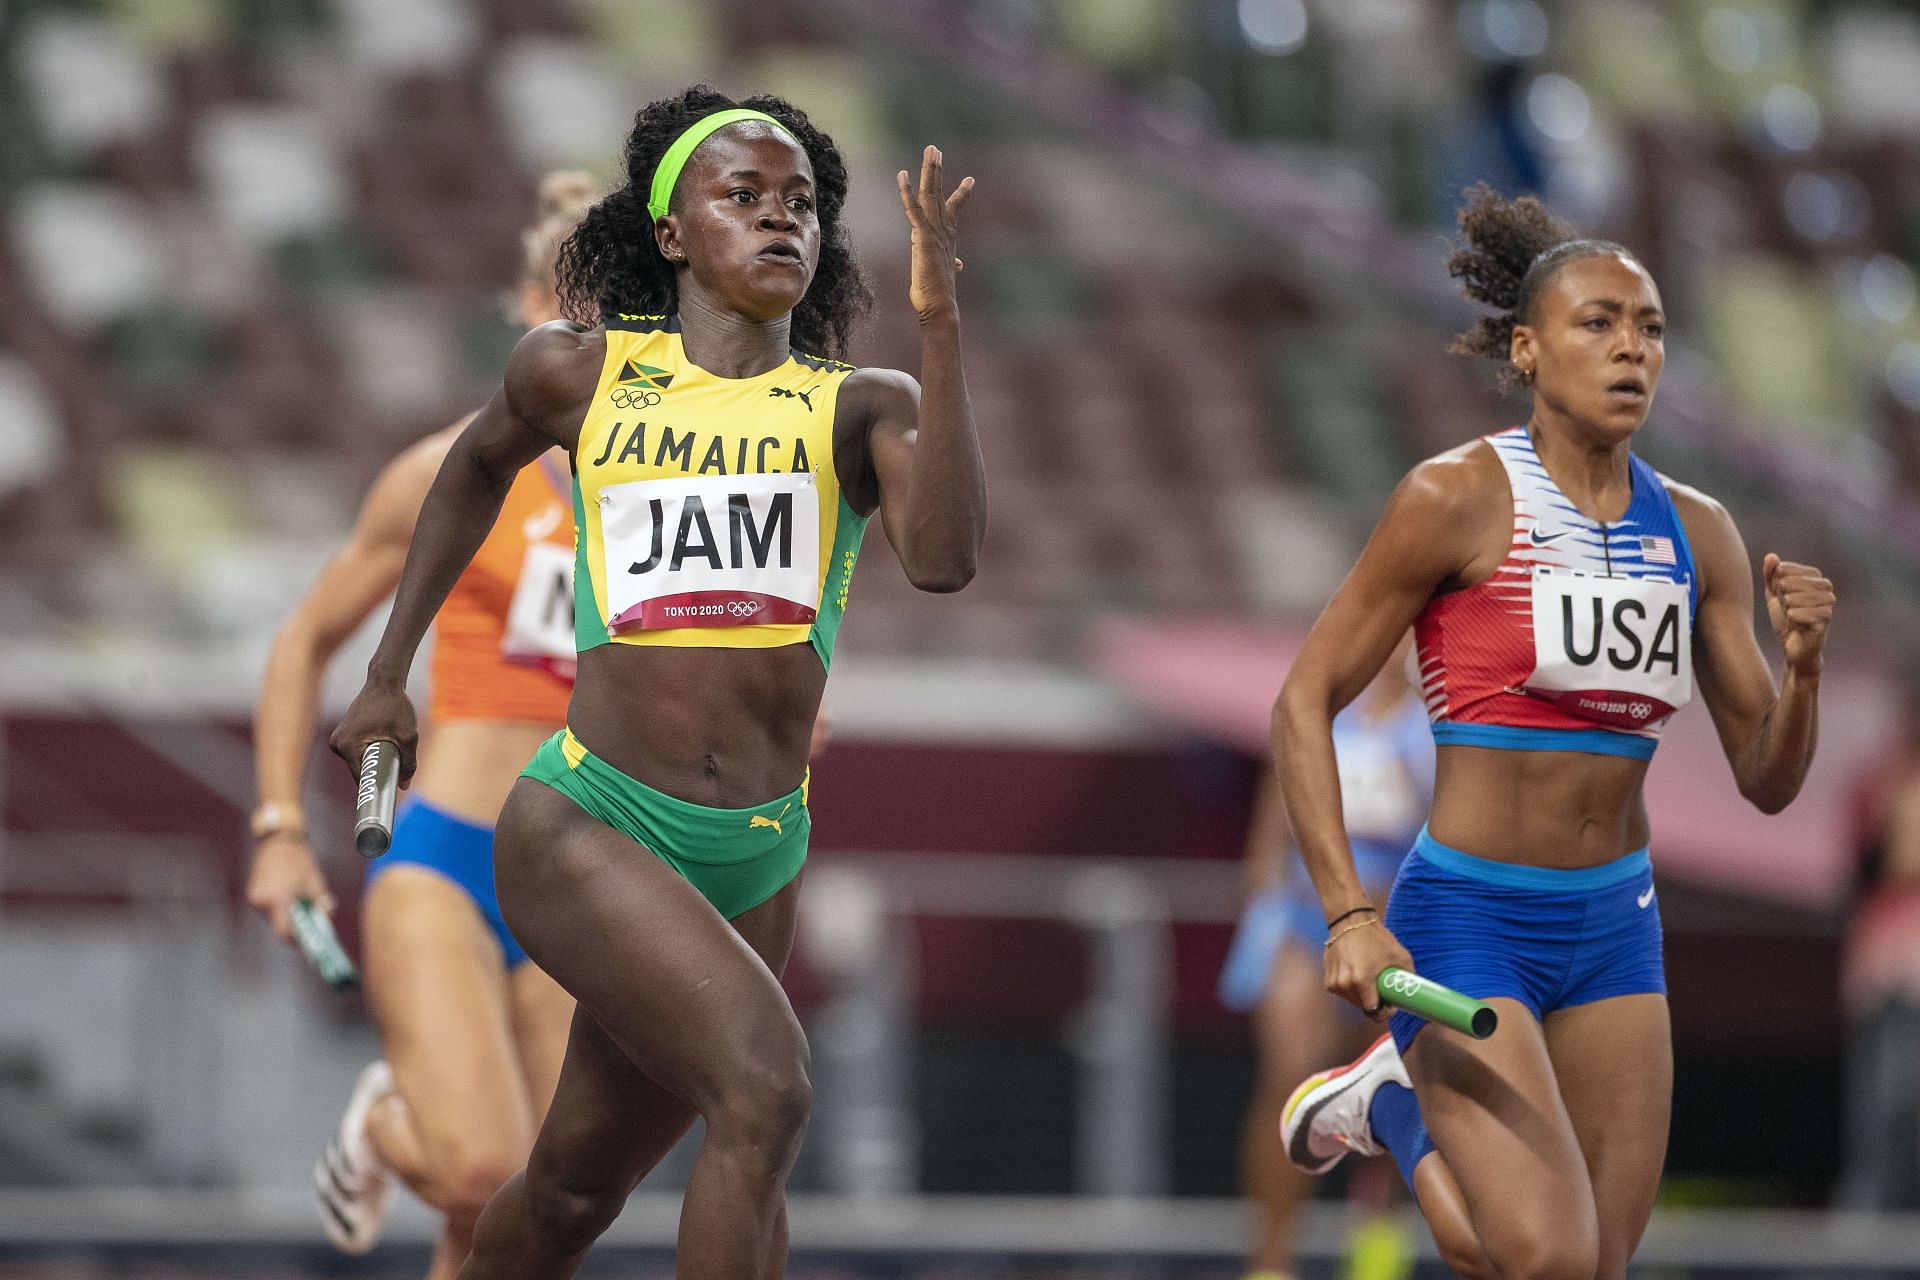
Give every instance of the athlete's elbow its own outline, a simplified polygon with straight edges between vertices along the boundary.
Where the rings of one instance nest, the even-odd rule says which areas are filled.
[[[1740,780],[1741,795],[1763,815],[1774,816],[1785,810],[1797,796],[1799,789],[1799,781],[1783,784],[1776,779],[1754,778]]]
[[[1276,697],[1271,718],[1271,725],[1276,741],[1284,733],[1299,726],[1317,711],[1324,714],[1327,703],[1325,690],[1301,678],[1297,672],[1289,674]]]
[[[1314,707],[1324,707],[1324,699],[1291,676],[1283,684],[1272,708],[1269,729],[1271,746],[1276,763],[1284,761],[1292,747],[1312,732]]]
[[[909,581],[917,590],[937,594],[950,594],[960,591],[973,580],[977,567],[973,555],[951,557],[933,564],[908,566],[907,573]]]
[[[268,671],[273,672],[303,671],[326,663],[342,643],[334,637],[331,628],[324,628],[310,613],[310,603],[303,602],[281,624],[274,634],[269,650]]]

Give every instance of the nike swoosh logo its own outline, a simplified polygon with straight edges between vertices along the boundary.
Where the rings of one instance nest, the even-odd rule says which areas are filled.
[[[1577,531],[1571,528],[1565,528],[1544,532],[1539,524],[1535,524],[1530,531],[1529,537],[1533,546],[1543,546],[1548,545]]]
[[[549,506],[534,515],[527,517],[523,524],[523,533],[527,540],[537,542],[543,540],[559,527],[562,517],[561,509],[556,506]]]
[[[1345,1083],[1326,1094],[1308,1111],[1304,1112],[1294,1133],[1296,1150],[1292,1152],[1293,1158],[1301,1164],[1320,1163],[1307,1144],[1309,1135],[1314,1118],[1329,1105],[1346,1092],[1361,1083],[1361,1076],[1356,1072]]]
[[[1655,889],[1651,886],[1642,894],[1637,897],[1637,904],[1641,909],[1645,909],[1649,907],[1653,900],[1655,895]]]

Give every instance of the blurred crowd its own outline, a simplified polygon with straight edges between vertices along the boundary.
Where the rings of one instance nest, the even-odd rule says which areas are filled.
[[[1072,655],[1084,619],[1110,612],[1311,615],[1351,556],[1355,531],[1406,463],[1503,421],[1485,373],[1444,355],[1445,330],[1386,291],[1331,288],[1239,225],[1217,197],[1147,180],[1097,139],[1072,135],[987,92],[933,31],[1047,51],[1073,76],[1165,112],[1364,207],[1433,248],[1468,180],[1542,191],[1573,219],[1638,247],[1664,286],[1688,367],[1726,394],[1757,439],[1808,443],[1920,485],[1920,322],[1912,267],[1920,248],[1920,66],[1920,17],[1898,5],[1747,0],[1543,5],[1530,0],[962,0],[685,3],[612,0],[17,0],[0,11],[0,97],[11,125],[0,140],[0,413],[0,588],[37,608],[4,611],[13,636],[186,645],[252,665],[273,616],[339,535],[365,481],[392,452],[484,399],[516,335],[501,310],[538,173],[576,163],[613,177],[620,135],[637,104],[694,79],[788,94],[834,132],[853,162],[855,238],[883,303],[857,356],[911,366],[915,344],[903,305],[904,240],[889,175],[929,139],[981,182],[966,233],[970,378],[992,469],[994,528],[975,590],[931,608],[885,572],[864,574],[855,648],[894,653]]]
[[[1050,40],[1062,53],[1311,171],[1336,172],[1365,183],[1399,222],[1417,230],[1449,224],[1457,192],[1474,181],[1539,193],[1573,222],[1634,246],[1659,279],[1670,312],[1759,431],[1789,433],[1840,451],[1884,451],[1909,491],[1920,485],[1920,326],[1913,271],[1920,254],[1920,16],[1910,5],[1859,0],[1625,0],[1600,5],[1529,0],[1466,0],[1448,5],[1385,0],[1313,5],[1304,0],[972,0],[964,5],[1024,38]]]

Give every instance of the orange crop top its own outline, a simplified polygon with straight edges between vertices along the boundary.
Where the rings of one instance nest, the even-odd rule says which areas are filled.
[[[505,721],[564,725],[573,681],[575,659],[572,588],[574,529],[571,508],[571,480],[558,453],[548,452],[517,475],[494,526],[436,616],[430,687],[430,715],[434,721]]]

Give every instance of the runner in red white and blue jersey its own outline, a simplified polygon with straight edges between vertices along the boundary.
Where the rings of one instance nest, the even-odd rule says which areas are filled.
[[[1283,1109],[1282,1134],[1297,1165],[1321,1172],[1351,1152],[1391,1151],[1419,1202],[1445,1261],[1464,1276],[1594,1280],[1622,1278],[1651,1213],[1664,1162],[1672,1088],[1672,1050],[1643,784],[1661,729],[1699,686],[1741,794],[1767,814],[1797,796],[1814,753],[1818,689],[1835,593],[1818,569],[1767,554],[1760,565],[1766,610],[1785,662],[1777,687],[1754,633],[1754,567],[1728,511],[1702,492],[1658,474],[1632,452],[1664,367],[1665,317],[1652,276],[1622,245],[1576,237],[1532,198],[1509,201],[1480,187],[1459,218],[1467,242],[1448,263],[1471,298],[1494,309],[1454,349],[1500,360],[1506,380],[1532,397],[1528,422],[1419,463],[1395,491],[1357,564],[1318,621],[1274,708],[1274,750],[1287,810],[1326,919],[1325,988],[1380,1018],[1379,973],[1397,965],[1496,1006],[1500,1030],[1481,1041],[1394,1011],[1386,1034],[1355,1063],[1308,1078]],[[1433,808],[1380,913],[1356,869],[1344,823],[1330,722],[1370,681],[1411,625],[1437,751]]]

